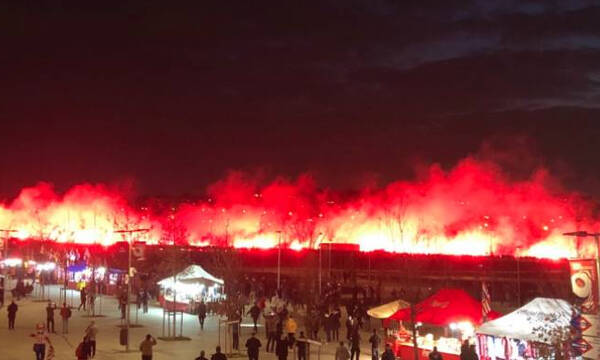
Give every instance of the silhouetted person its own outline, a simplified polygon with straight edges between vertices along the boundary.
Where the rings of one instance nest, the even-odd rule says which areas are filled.
[[[50,332],[55,333],[55,331],[54,310],[56,309],[56,305],[51,303],[49,300],[46,310],[47,319],[46,323],[46,329]]]
[[[378,360],[379,356],[379,352],[378,352],[381,339],[380,338],[377,334],[377,330],[375,329],[374,328],[373,333],[369,339],[369,343],[371,344],[372,358],[372,360]]]
[[[307,344],[306,339],[303,332],[301,330],[298,340],[296,340],[296,345],[298,352],[298,360],[306,360],[307,356],[307,352],[308,342]]]
[[[429,360],[443,360],[441,353],[439,353],[436,346],[434,346],[432,351],[429,355]]]
[[[9,329],[13,329],[14,330],[16,315],[18,308],[17,304],[13,300],[9,306],[7,307],[8,319],[8,323]]]
[[[201,329],[202,331],[203,329],[207,311],[206,305],[203,300],[198,304],[198,317]]]
[[[81,310],[81,306],[85,312],[86,308],[87,292],[85,287],[82,287],[80,291],[80,304],[78,308],[78,310]]]
[[[249,360],[258,360],[259,352],[259,350],[262,345],[259,339],[256,338],[256,333],[253,333],[249,339],[247,340],[245,345],[247,349],[247,352]]]
[[[395,356],[391,348],[391,346],[390,344],[386,344],[385,347],[385,349],[381,357],[381,360],[395,360]]]
[[[354,355],[356,355],[356,360],[359,360],[360,352],[360,337],[358,332],[358,328],[352,333],[351,338],[351,346],[350,353],[351,351],[350,360],[354,360]]]
[[[254,331],[257,331],[257,325],[261,310],[256,303],[248,310],[247,315],[249,314],[253,320],[254,327]]]
[[[147,334],[145,339],[140,343],[139,348],[142,354],[142,360],[152,360],[153,352],[153,348],[157,343],[155,339],[149,334]]]
[[[227,360],[227,357],[221,351],[221,347],[219,346],[216,347],[216,352],[211,356],[211,360]]]
[[[289,348],[288,342],[288,338],[282,335],[278,340],[276,345],[276,349],[275,352],[278,358],[278,360],[287,360],[288,352],[288,346]]]
[[[84,336],[83,340],[82,340],[76,349],[75,353],[78,360],[88,360],[90,357],[91,353],[91,349],[90,345],[89,340],[88,338]]]
[[[205,356],[205,352],[203,349],[200,353],[200,355],[193,360],[208,360]]]

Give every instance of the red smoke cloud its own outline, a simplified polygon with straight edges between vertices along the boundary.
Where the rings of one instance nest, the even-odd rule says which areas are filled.
[[[566,192],[558,194],[547,189],[548,175],[540,170],[528,181],[508,182],[494,165],[466,159],[448,173],[433,165],[421,180],[411,182],[399,181],[380,189],[366,189],[357,195],[346,195],[318,188],[310,177],[303,176],[294,181],[278,179],[263,187],[239,174],[234,174],[210,187],[208,199],[157,214],[154,209],[134,208],[119,192],[102,185],[78,185],[61,195],[55,193],[50,185],[44,183],[23,190],[15,200],[0,207],[0,226],[17,230],[16,237],[54,240],[60,242],[94,243],[109,244],[124,238],[114,230],[149,227],[149,232],[136,236],[136,240],[152,243],[180,243],[202,246],[208,245],[263,248],[276,247],[279,242],[290,248],[316,247],[321,242],[348,243],[358,244],[363,251],[384,250],[393,252],[483,255],[498,254],[555,258],[593,255],[591,244],[586,241],[577,246],[575,239],[562,236],[562,232],[583,229],[595,230],[598,224],[591,214],[591,205],[575,193]]]

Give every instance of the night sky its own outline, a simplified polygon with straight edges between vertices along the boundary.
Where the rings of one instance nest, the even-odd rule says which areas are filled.
[[[60,191],[80,182],[134,183],[140,195],[177,195],[202,193],[207,185],[225,176],[230,169],[293,177],[308,171],[323,186],[349,190],[373,181],[381,183],[415,176],[415,169],[435,161],[448,168],[467,155],[498,162],[513,177],[527,176],[535,167],[545,166],[568,187],[596,196],[600,195],[600,169],[597,158],[600,136],[600,6],[597,1],[443,1],[347,0],[294,1],[197,1],[181,2],[144,0],[117,2],[64,1],[4,2],[0,7],[0,78],[0,196],[13,197],[20,188],[44,180],[54,183]]]

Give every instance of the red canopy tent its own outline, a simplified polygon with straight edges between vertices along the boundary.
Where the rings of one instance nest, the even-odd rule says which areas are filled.
[[[445,326],[451,323],[455,323],[467,321],[477,325],[483,323],[482,312],[482,304],[473,298],[462,289],[445,288],[440,290],[436,293],[416,305],[416,321],[441,326]],[[411,321],[411,307],[399,310],[387,319]],[[499,313],[493,311],[488,314],[488,319],[493,319],[499,316]]]

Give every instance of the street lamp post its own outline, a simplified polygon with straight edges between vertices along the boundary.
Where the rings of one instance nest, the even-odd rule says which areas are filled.
[[[521,292],[520,273],[520,247],[517,247],[517,259],[516,257],[517,265],[517,304],[520,308],[521,304]]]
[[[331,281],[331,268],[332,266],[331,261],[332,261],[331,257],[332,239],[330,239],[328,245],[329,243],[328,250],[328,277]]]
[[[318,288],[319,296],[322,292],[322,249],[321,242],[323,233],[321,231],[318,235],[318,239],[319,253],[319,263],[318,282]]]
[[[127,273],[128,277],[127,286],[127,292],[126,325],[126,330],[127,334],[126,339],[126,352],[129,352],[129,346],[130,342],[129,340],[130,318],[130,298],[132,277],[132,270],[131,266],[132,260],[132,253],[131,249],[132,245],[130,236],[128,236],[128,269]],[[126,234],[130,235],[134,233],[146,232],[151,229],[145,228],[145,229],[117,230],[113,232],[116,233]]]
[[[277,273],[277,288],[278,292],[280,290],[281,266],[281,241],[282,231],[278,230],[280,231],[277,231],[278,235],[278,254]]]
[[[577,231],[573,232],[567,232],[562,234],[566,236],[581,237],[592,237],[595,239],[596,247],[596,264],[597,278],[600,278],[600,233],[590,233],[586,231]],[[600,287],[599,289],[599,299],[600,297]]]

